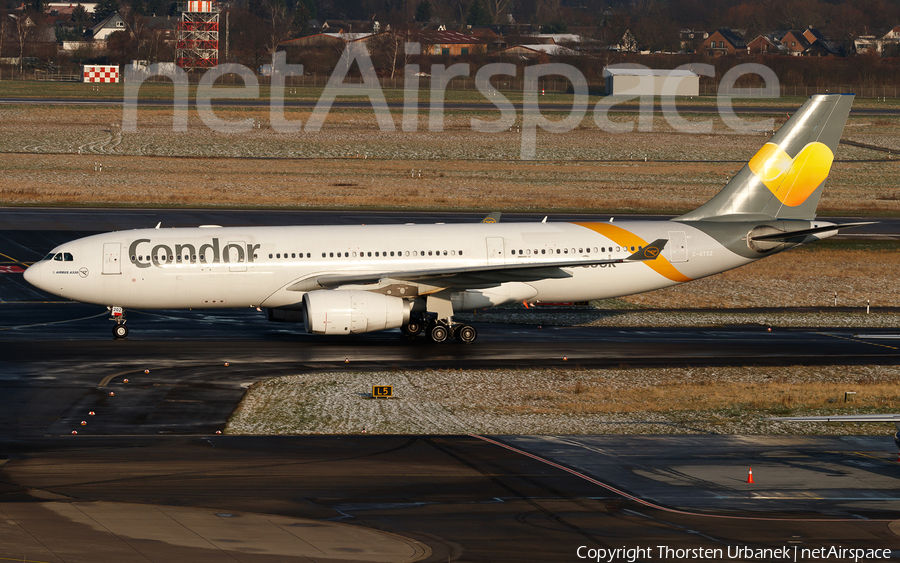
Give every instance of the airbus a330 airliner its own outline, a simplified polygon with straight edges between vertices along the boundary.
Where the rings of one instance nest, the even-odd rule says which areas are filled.
[[[452,321],[454,312],[518,302],[586,301],[644,292],[694,280],[741,266],[795,246],[825,238],[848,226],[816,221],[816,208],[853,100],[853,95],[814,95],[799,109],[714,198],[694,211],[667,221],[489,223],[473,224],[322,226],[157,228],[115,232],[82,238],[57,247],[25,272],[27,282],[58,296],[111,308],[115,338],[127,337],[124,309],[223,308],[250,307],[265,308],[271,321],[303,322],[308,333],[345,335],[399,328],[408,337],[424,332],[436,343],[453,337],[467,344],[477,339],[474,327]]]

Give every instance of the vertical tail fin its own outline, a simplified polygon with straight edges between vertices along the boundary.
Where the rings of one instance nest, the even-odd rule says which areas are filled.
[[[675,219],[681,221],[704,220],[757,220],[788,219],[811,220],[815,218],[817,206],[854,98],[853,94],[813,95],[728,183],[717,195],[704,205]]]

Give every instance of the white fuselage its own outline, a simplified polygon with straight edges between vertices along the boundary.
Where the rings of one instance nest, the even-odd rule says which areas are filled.
[[[54,294],[83,302],[142,309],[252,307],[289,308],[302,302],[301,282],[325,275],[409,271],[523,263],[624,258],[656,238],[669,240],[662,256],[653,261],[566,267],[570,277],[523,282],[510,281],[474,290],[483,299],[453,299],[457,311],[517,301],[539,302],[584,301],[644,292],[721,272],[753,261],[732,252],[700,230],[684,223],[661,221],[623,221],[619,223],[531,223],[259,227],[214,227],[131,230],[95,235],[61,245],[53,251],[57,258],[39,262],[27,270],[27,281]]]

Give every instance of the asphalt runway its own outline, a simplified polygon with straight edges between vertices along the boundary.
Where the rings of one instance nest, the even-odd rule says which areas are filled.
[[[798,548],[831,547],[900,550],[900,467],[888,424],[883,437],[670,435],[662,436],[329,436],[239,437],[217,435],[249,385],[272,376],[323,371],[532,366],[710,365],[900,363],[900,330],[722,328],[718,329],[639,329],[538,327],[479,324],[480,339],[473,346],[404,341],[395,330],[346,338],[312,337],[290,324],[270,323],[256,310],[129,312],[130,338],[114,342],[103,307],[57,301],[29,287],[13,267],[29,263],[60,242],[102,230],[156,225],[326,223],[471,221],[476,215],[198,211],[9,209],[0,211],[0,251],[10,269],[0,281],[0,561],[350,561],[581,561],[586,549],[644,548],[639,561],[681,560],[659,555],[659,545],[674,549]],[[756,484],[745,483],[752,466]]]

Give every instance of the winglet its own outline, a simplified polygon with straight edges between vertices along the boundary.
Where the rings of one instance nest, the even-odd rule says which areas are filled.
[[[501,216],[501,212],[492,212],[483,219],[480,223],[488,223],[490,224],[499,222]]]
[[[661,255],[663,250],[669,239],[658,239],[649,244],[626,258],[625,261],[647,261],[654,260]]]

